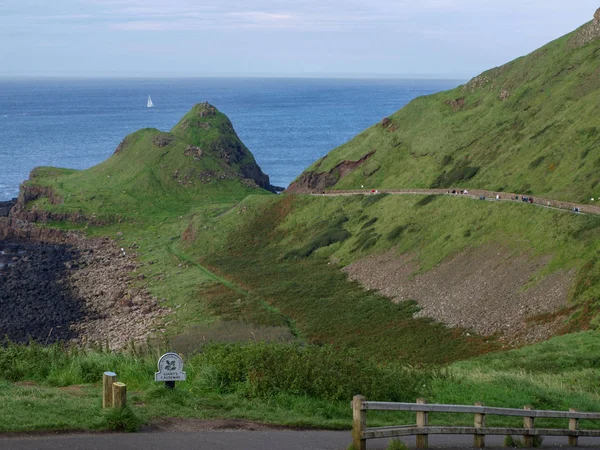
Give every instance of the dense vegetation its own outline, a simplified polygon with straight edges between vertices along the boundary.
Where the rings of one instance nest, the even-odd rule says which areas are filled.
[[[0,412],[0,432],[44,429],[111,428],[124,425],[124,419],[101,413],[100,378],[103,370],[113,370],[128,386],[131,411],[126,423],[134,428],[155,417],[220,418],[243,418],[285,425],[348,428],[352,418],[348,398],[357,390],[379,400],[414,400],[415,396],[423,396],[433,403],[470,404],[481,401],[488,405],[518,407],[529,404],[538,409],[564,410],[572,406],[581,411],[599,411],[600,403],[596,381],[600,375],[596,362],[600,353],[598,333],[586,332],[551,339],[545,343],[519,350],[493,354],[454,364],[444,369],[407,367],[395,364],[383,366],[364,359],[356,360],[352,352],[334,350],[330,347],[299,346],[294,344],[215,344],[206,346],[200,355],[185,355],[188,381],[180,382],[172,392],[152,381],[159,350],[142,352],[132,350],[118,354],[93,349],[84,351],[73,348],[12,345],[0,346],[0,397],[4,406]],[[369,424],[375,426],[414,422],[414,415],[407,413],[369,413]],[[431,414],[431,424],[471,424],[472,418]],[[489,426],[519,426],[520,420],[489,416]],[[566,426],[559,421],[540,421],[539,426]],[[593,427],[593,423],[581,422],[582,428]]]

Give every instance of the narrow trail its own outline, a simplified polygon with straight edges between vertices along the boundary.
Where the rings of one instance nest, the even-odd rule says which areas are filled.
[[[312,191],[307,191],[303,193],[315,196],[331,197],[340,196],[363,195],[392,194],[390,195],[444,195],[463,198],[468,198],[480,200],[484,199],[489,201],[518,202],[527,203],[542,207],[564,211],[595,215],[600,215],[600,206],[585,204],[580,204],[534,196],[502,192],[498,192],[476,189],[469,190],[463,189],[449,188],[451,189],[392,189],[370,190],[337,190],[316,192]],[[529,199],[525,202],[523,198]]]
[[[175,244],[168,246],[168,251],[180,260],[192,266],[202,273],[205,277],[230,289],[242,295],[247,296],[251,295],[251,292],[225,278],[218,275],[213,272],[190,257],[180,252],[175,249]],[[281,312],[279,308],[271,303],[261,298],[258,300],[266,308],[272,310],[283,316],[286,320],[291,332],[294,336],[302,336],[295,322],[292,318]]]

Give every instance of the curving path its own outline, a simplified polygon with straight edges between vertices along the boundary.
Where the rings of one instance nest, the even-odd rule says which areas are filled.
[[[322,191],[318,192],[312,191],[306,191],[305,193],[315,196],[339,196],[380,194],[407,195],[448,195],[460,197],[465,197],[477,199],[484,196],[486,200],[495,200],[498,194],[500,197],[500,201],[515,201],[522,202],[523,194],[518,194],[477,189],[467,189],[450,188],[448,189],[390,189],[368,190],[342,190]],[[576,207],[579,212],[589,214],[600,215],[600,206],[585,204],[580,204],[529,195],[524,195],[532,200],[533,204],[540,206],[569,211],[573,211]],[[466,190],[467,194],[460,194]]]

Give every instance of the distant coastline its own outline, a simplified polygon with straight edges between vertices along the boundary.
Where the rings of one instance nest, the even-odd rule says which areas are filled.
[[[190,78],[72,79],[26,77],[19,79],[1,77],[0,82],[0,130],[5,140],[0,152],[0,202],[18,196],[18,186],[35,166],[47,165],[80,169],[88,168],[106,159],[126,135],[140,128],[154,127],[167,131],[196,102],[209,101],[229,115],[236,130],[275,185],[285,187],[307,167],[335,147],[344,143],[358,133],[399,109],[414,98],[460,85],[460,80],[291,78]],[[153,114],[147,115],[146,101],[149,92],[154,102]]]

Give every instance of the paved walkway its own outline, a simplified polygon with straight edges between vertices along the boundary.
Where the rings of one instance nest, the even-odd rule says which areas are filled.
[[[346,450],[351,442],[350,431],[303,431],[281,430],[259,431],[223,431],[177,432],[108,433],[46,434],[20,435],[5,437],[0,436],[0,450],[53,450],[58,449],[81,450],[161,450],[165,449],[174,450],[199,449],[206,450]],[[430,448],[452,450],[471,448],[473,441],[472,436],[429,436]],[[555,449],[576,449],[566,445],[566,438],[544,438],[542,448]],[[387,448],[388,440],[367,440],[367,449],[372,450],[381,450]],[[600,449],[600,439],[581,439],[579,448]],[[502,448],[503,437],[491,436],[487,438],[487,448]],[[411,448],[415,446],[414,438],[401,439]]]
[[[450,189],[390,189],[368,190],[350,190],[310,191],[304,192],[316,196],[341,196],[382,194],[403,195],[446,195],[478,199],[482,197],[488,200],[496,200],[496,196],[500,196],[499,201],[523,202],[523,197],[530,199],[525,203],[533,203],[534,205],[548,207],[572,212],[576,208],[580,213],[600,215],[600,206],[591,204],[580,204],[562,201],[529,195],[490,191],[477,189],[471,189],[467,190],[452,188]],[[469,192],[466,194],[461,194],[461,192]],[[599,198],[594,200],[599,202]]]

